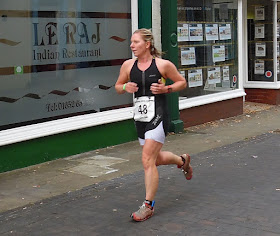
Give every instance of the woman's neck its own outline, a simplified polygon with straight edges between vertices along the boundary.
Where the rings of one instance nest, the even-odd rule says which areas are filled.
[[[151,62],[153,58],[153,56],[149,54],[150,55],[139,57],[138,58],[138,63],[141,64],[146,64]]]

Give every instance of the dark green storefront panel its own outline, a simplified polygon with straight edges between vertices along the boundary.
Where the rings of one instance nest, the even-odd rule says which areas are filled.
[[[173,62],[177,68],[178,64],[178,56],[177,33],[177,1],[171,0],[162,0],[161,2],[162,34],[162,49],[164,53],[163,57]],[[173,93],[168,96],[168,101],[170,113],[171,121],[170,131],[177,133],[183,130],[183,122],[179,118],[179,93]],[[167,80],[167,84],[173,83],[171,80]]]
[[[138,0],[138,13],[139,23],[138,28],[148,28],[148,29],[152,28],[152,0]]]
[[[74,131],[32,140],[0,147],[0,172],[3,172],[25,167],[36,164],[85,152],[131,141],[136,139],[137,137],[133,121],[131,120],[108,124],[81,130]]]

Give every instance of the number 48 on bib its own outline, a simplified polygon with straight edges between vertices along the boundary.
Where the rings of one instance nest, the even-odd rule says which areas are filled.
[[[150,96],[141,96],[143,97],[138,97],[134,99],[134,106],[135,104],[134,111],[134,119],[135,121],[148,122],[152,120],[154,118],[155,114],[155,98],[154,96],[148,97]]]

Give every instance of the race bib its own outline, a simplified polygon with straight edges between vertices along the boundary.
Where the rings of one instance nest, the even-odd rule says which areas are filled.
[[[138,97],[134,99],[134,106],[135,104],[134,111],[134,119],[135,121],[148,122],[152,120],[154,118],[155,114],[155,98],[154,96],[148,97],[150,96],[141,96],[143,97]]]

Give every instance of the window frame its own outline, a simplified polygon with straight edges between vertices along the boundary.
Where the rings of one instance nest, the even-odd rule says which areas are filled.
[[[273,59],[274,67],[273,72],[274,80],[273,82],[259,81],[249,81],[248,74],[248,67],[247,70],[247,74],[246,79],[244,82],[244,88],[248,88],[267,89],[280,89],[280,81],[276,81],[278,80],[277,75],[277,4],[280,0],[271,0],[272,3],[273,1],[273,53]],[[245,49],[246,55],[247,59],[248,57],[248,42]],[[247,34],[247,22],[245,25],[246,31],[245,29],[246,36]],[[246,18],[244,19],[247,19],[247,10],[246,13]],[[247,39],[246,42],[248,41]]]

